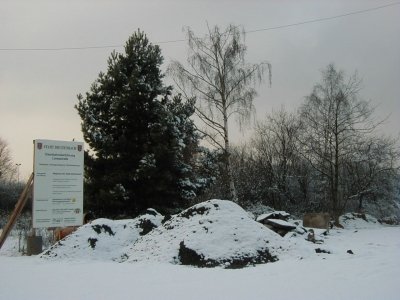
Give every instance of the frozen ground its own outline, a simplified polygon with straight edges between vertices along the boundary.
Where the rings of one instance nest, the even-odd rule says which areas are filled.
[[[23,299],[57,299],[61,300],[80,299],[90,300],[113,299],[258,299],[400,299],[400,226],[383,226],[371,219],[367,221],[358,218],[343,220],[344,229],[333,229],[327,236],[317,235],[323,242],[317,245],[304,240],[306,235],[290,234],[278,241],[273,238],[271,243],[280,244],[284,251],[278,253],[279,261],[242,269],[202,268],[173,264],[159,259],[140,262],[127,262],[119,263],[108,259],[110,255],[105,255],[103,260],[84,259],[83,255],[77,259],[76,252],[73,257],[63,257],[59,259],[44,259],[37,256],[18,256],[15,245],[18,241],[17,237],[10,237],[0,251],[0,299],[14,300]],[[316,253],[316,249],[331,253]],[[122,244],[116,244],[119,252]],[[112,247],[98,249],[106,249],[108,253]],[[107,223],[115,230],[112,224]],[[348,253],[350,249],[353,254]]]

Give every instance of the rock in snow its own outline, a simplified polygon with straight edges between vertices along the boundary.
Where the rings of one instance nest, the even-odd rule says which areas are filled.
[[[263,224],[268,228],[272,230],[282,236],[285,236],[288,232],[293,230],[296,229],[297,225],[287,222],[288,218],[289,220],[290,214],[284,211],[274,211],[269,213],[260,215],[261,216],[257,217],[256,221],[259,222]]]
[[[256,221],[263,223],[264,220],[271,219],[278,219],[282,220],[287,221],[290,216],[290,214],[284,211],[274,211],[269,213],[263,214],[257,217]]]

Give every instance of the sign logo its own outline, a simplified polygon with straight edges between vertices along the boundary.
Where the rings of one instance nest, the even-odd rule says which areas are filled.
[[[41,142],[38,142],[37,145],[38,150],[41,150],[43,145]]]

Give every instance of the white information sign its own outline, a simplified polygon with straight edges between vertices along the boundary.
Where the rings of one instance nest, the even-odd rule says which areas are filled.
[[[83,224],[83,175],[84,155],[83,142],[77,142],[46,140],[34,140],[34,181],[33,204],[33,228],[75,226]]]

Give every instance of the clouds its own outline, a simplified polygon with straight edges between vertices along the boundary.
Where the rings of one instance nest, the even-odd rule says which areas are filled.
[[[230,23],[242,25],[249,31],[337,15],[383,5],[381,1],[201,1],[194,0],[154,1],[60,1],[3,1],[0,13],[0,48],[47,48],[116,45],[123,45],[131,33],[141,27],[154,43],[185,38],[181,28],[188,25],[199,35],[206,32],[206,24],[224,26]],[[258,88],[259,96],[255,102],[259,118],[282,105],[292,109],[297,107],[320,79],[320,70],[333,61],[339,69],[343,69],[350,75],[357,69],[363,81],[362,97],[380,105],[377,111],[380,117],[392,113],[385,130],[393,135],[399,133],[400,57],[400,5],[377,10],[327,21],[247,34],[248,62],[268,61],[272,64],[273,78],[271,89],[265,85]],[[106,69],[108,57],[113,48],[60,51],[0,51],[0,136],[8,141],[15,161],[21,163],[21,172],[26,178],[32,170],[32,158],[31,141],[36,138],[73,139],[82,140],[79,117],[73,107],[76,102],[76,94],[87,91],[99,72]],[[187,48],[184,42],[172,43],[160,43],[166,66],[171,59],[185,61]],[[241,135],[236,135],[237,142]]]

